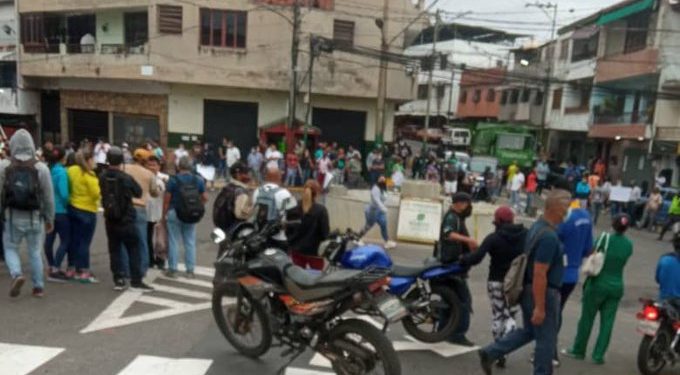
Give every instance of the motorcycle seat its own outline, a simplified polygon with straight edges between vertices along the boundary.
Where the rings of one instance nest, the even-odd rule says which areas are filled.
[[[436,258],[431,257],[424,260],[422,264],[418,265],[401,265],[397,264],[393,265],[391,274],[394,276],[409,277],[416,277],[423,273],[426,270],[442,265]]]
[[[340,270],[330,273],[322,273],[316,274],[297,266],[291,265],[285,269],[285,275],[284,282],[287,289],[297,300],[304,302],[319,299],[330,296],[340,291],[348,286],[348,281],[362,273],[362,271],[352,270]]]

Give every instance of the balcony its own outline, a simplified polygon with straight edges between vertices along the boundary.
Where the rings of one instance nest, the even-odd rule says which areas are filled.
[[[605,125],[618,124],[622,125],[629,124],[646,124],[651,123],[649,114],[645,113],[637,112],[631,112],[633,113],[610,114],[593,114],[593,124],[598,125]]]
[[[659,70],[658,66],[659,52],[656,48],[646,48],[633,52],[606,56],[598,60],[597,66],[595,72],[595,82],[600,83],[656,74]]]
[[[619,140],[624,139],[632,139],[641,140],[648,137],[649,128],[652,118],[650,114],[640,111],[638,112],[620,113],[616,114],[608,113],[596,113],[593,115],[592,126],[589,132],[589,137],[594,138],[603,138]]]

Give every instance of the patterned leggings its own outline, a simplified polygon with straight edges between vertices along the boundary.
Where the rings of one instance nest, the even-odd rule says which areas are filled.
[[[493,336],[496,341],[511,332],[517,329],[516,316],[519,311],[519,305],[509,307],[506,301],[503,290],[503,282],[488,281],[487,285],[488,295],[491,303],[492,313],[492,332]]]

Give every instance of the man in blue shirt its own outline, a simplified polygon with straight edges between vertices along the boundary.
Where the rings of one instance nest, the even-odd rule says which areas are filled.
[[[566,221],[559,225],[557,231],[559,238],[563,245],[566,258],[566,268],[562,279],[561,296],[561,307],[563,308],[578,282],[579,276],[579,271],[584,258],[590,253],[593,247],[593,226],[590,214],[586,209],[580,208],[579,200],[574,200]]]
[[[656,271],[656,281],[659,285],[660,291],[660,299],[662,300],[680,298],[680,233],[675,233],[673,240],[674,252],[663,255],[659,260]]]
[[[528,260],[523,291],[520,303],[523,314],[523,328],[512,332],[495,342],[481,349],[479,353],[482,369],[486,375],[492,375],[492,364],[500,358],[536,340],[533,375],[550,375],[553,371],[552,360],[555,354],[560,311],[560,291],[564,270],[564,253],[555,229],[566,217],[571,199],[571,194],[563,190],[553,190],[548,195],[545,205],[545,213],[532,227],[527,234]]]

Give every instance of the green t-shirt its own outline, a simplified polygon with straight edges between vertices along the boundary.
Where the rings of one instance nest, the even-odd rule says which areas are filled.
[[[606,250],[605,260],[600,274],[590,280],[591,286],[617,292],[623,294],[623,270],[633,251],[633,244],[625,235],[617,234],[610,234],[609,243]]]

